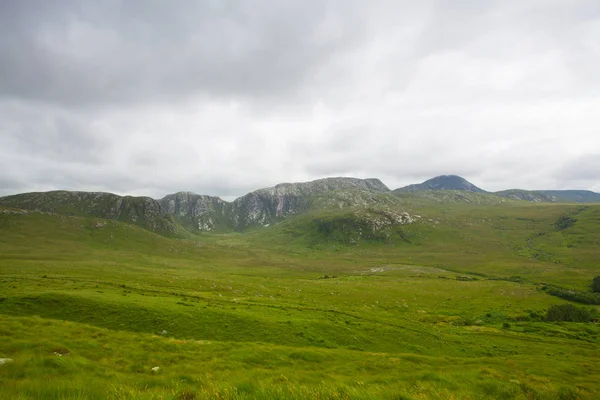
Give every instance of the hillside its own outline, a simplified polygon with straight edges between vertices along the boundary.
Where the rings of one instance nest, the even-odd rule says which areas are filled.
[[[96,217],[134,224],[156,233],[171,237],[186,237],[204,232],[242,232],[259,227],[266,227],[300,214],[341,210],[352,213],[356,210],[363,210],[360,218],[369,226],[379,221],[377,215],[419,214],[421,208],[443,204],[457,204],[510,206],[516,201],[543,202],[547,203],[564,202],[591,202],[600,200],[600,194],[587,191],[536,191],[510,190],[493,193],[488,193],[460,177],[452,175],[443,175],[416,185],[412,185],[392,191],[378,179],[328,178],[308,182],[279,184],[273,187],[256,190],[229,202],[216,197],[186,192],[173,193],[158,200],[145,197],[120,196],[109,193],[56,191],[19,194],[0,198],[0,205],[17,209],[47,212],[63,215]]]
[[[3,197],[0,198],[0,205],[19,209],[32,210],[71,216],[85,216],[96,217],[118,221],[132,223],[152,231],[169,234],[176,232],[176,227],[165,215],[160,205],[156,200],[146,197],[119,196],[112,193],[88,192],[51,191],[49,192],[35,192]]]
[[[541,289],[548,284],[584,292],[597,272],[600,207],[510,202],[504,205],[410,201],[383,193],[356,190],[378,209],[365,208],[337,190],[338,202],[350,202],[333,210],[323,198],[313,197],[315,209],[286,218],[277,224],[243,233],[205,234],[192,240],[166,238],[131,224],[92,217],[68,216],[10,209],[0,209],[0,318],[2,333],[0,356],[14,361],[0,366],[1,398],[103,398],[109,393],[123,399],[297,398],[417,398],[494,399],[509,393],[512,397],[596,399],[600,391],[598,384],[600,327],[595,323],[554,323],[543,320],[550,306],[570,303]],[[397,205],[410,211],[395,213]]]
[[[544,190],[530,191],[517,189],[513,189],[493,193],[499,196],[505,197],[516,200],[523,200],[535,202],[553,202],[576,203],[600,203],[600,194],[591,191],[583,190]]]
[[[493,193],[499,196],[504,197],[515,200],[521,200],[533,202],[557,202],[558,200],[556,197],[549,195],[543,191],[530,191],[518,189],[510,189]]]
[[[445,196],[434,192],[448,191],[461,192],[469,192],[483,194],[488,194],[513,200],[520,200],[532,202],[553,202],[576,203],[600,203],[600,194],[591,191],[583,190],[532,190],[512,189],[493,192],[488,192],[476,186],[462,177],[454,175],[442,175],[425,181],[419,184],[413,184],[394,190],[396,194],[407,193],[414,193],[423,197],[434,199],[441,199],[447,197],[449,201],[464,201],[469,202],[469,196],[464,196],[461,200],[459,196]],[[424,195],[422,192],[428,192]]]
[[[596,193],[588,190],[545,190],[541,192],[555,198],[559,201],[567,202],[588,203],[600,203],[600,193]]]
[[[331,192],[345,192],[385,193],[390,191],[379,179],[327,178],[310,182],[281,184],[249,193],[231,202],[227,202],[217,197],[200,195],[188,192],[180,192],[166,196],[159,200],[143,197],[120,196],[108,193],[56,191],[20,194],[0,198],[0,205],[21,209],[41,211],[65,215],[92,216],[133,223],[155,232],[170,235],[182,234],[182,229],[193,232],[242,230],[256,226],[267,226],[285,217],[310,209],[312,197]]]

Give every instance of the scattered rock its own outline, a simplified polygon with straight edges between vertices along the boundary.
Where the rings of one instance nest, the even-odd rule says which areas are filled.
[[[154,373],[158,372],[160,369],[160,367],[156,366],[152,368],[151,367],[151,371]]]
[[[53,355],[60,357],[65,356],[71,355],[68,349],[64,348],[59,348],[61,349],[56,349],[53,353]]]
[[[12,359],[10,358],[0,358],[0,365],[11,363],[15,360]]]
[[[163,330],[161,333],[162,336],[165,336],[169,333],[165,330]]]
[[[8,209],[1,211],[4,213],[2,214],[13,215],[27,215],[29,214],[27,210],[9,210]]]

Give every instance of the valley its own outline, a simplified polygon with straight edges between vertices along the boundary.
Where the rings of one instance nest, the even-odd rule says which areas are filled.
[[[159,200],[77,192],[53,192],[0,197],[0,358],[12,360],[0,366],[0,399],[276,399],[594,399],[600,397],[600,296],[589,289],[594,277],[600,274],[600,204],[553,201],[524,201],[462,188],[391,191],[378,180],[328,179],[313,183],[287,184],[253,192],[231,203],[204,196],[182,193]],[[568,304],[588,313],[585,321],[549,320],[548,310]]]

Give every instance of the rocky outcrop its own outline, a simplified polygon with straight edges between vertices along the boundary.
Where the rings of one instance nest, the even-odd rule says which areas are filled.
[[[76,216],[91,216],[136,224],[156,232],[175,232],[177,224],[191,231],[240,230],[254,226],[267,226],[287,216],[305,211],[311,206],[311,197],[325,193],[352,190],[371,193],[384,193],[390,191],[379,179],[333,178],[327,178],[310,182],[296,183],[285,183],[252,192],[230,203],[216,197],[195,194],[190,192],[180,192],[168,195],[159,200],[146,197],[119,196],[111,193],[58,191],[22,194],[0,198],[0,205],[21,209],[41,211]]]
[[[385,193],[391,191],[378,179],[362,179],[342,177],[338,178],[326,178],[309,182],[295,183],[282,183],[270,188],[260,189],[235,200],[231,205],[231,219],[235,228],[242,229],[254,225],[266,226],[286,216],[306,211],[311,205],[312,198],[324,193],[354,190]]]
[[[118,196],[114,194],[100,192],[53,191],[49,192],[38,192],[4,197],[0,199],[0,204],[7,206],[21,209],[75,216],[91,216],[136,224],[152,231],[163,232],[174,231],[174,226],[169,220],[165,219],[159,203],[154,199],[147,197]]]
[[[227,219],[229,204],[217,197],[196,194],[189,192],[179,192],[174,194],[168,195],[158,201],[162,212],[167,215],[171,215],[175,220],[185,227],[201,231],[210,231],[228,226]]]

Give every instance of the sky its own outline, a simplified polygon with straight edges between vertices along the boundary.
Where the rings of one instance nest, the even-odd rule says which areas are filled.
[[[600,0],[426,0],[422,1],[384,0],[247,0],[173,0],[3,0],[0,6],[0,195],[56,189],[102,191],[159,198],[181,190],[232,198],[262,187],[334,176],[378,178],[392,189],[444,174],[459,174],[483,189],[600,189]]]

